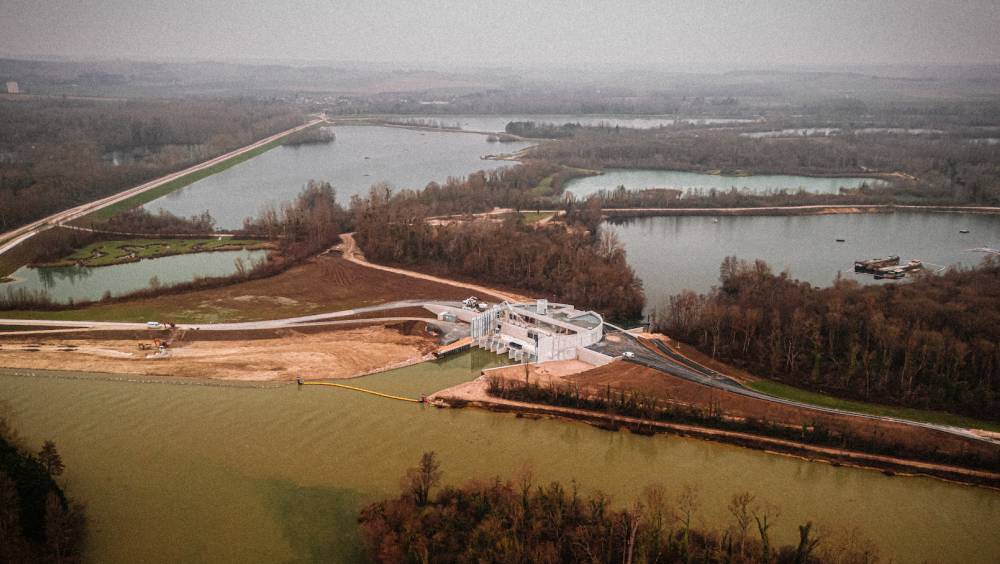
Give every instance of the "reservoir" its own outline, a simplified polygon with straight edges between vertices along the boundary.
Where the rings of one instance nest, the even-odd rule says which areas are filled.
[[[773,175],[727,176],[703,173],[661,170],[625,169],[607,169],[601,175],[577,178],[566,183],[564,191],[571,192],[578,200],[603,190],[611,191],[622,185],[631,190],[640,190],[650,188],[667,188],[678,189],[686,192],[696,190],[705,195],[711,190],[728,191],[734,188],[755,193],[777,192],[783,190],[790,192],[801,190],[817,193],[838,193],[841,187],[848,188],[856,188],[865,183],[872,185],[881,181],[872,178],[812,177],[789,175]]]
[[[339,126],[335,128],[336,140],[330,143],[296,146],[280,146],[219,173],[203,179],[145,205],[152,212],[163,209],[180,216],[187,217],[208,210],[223,230],[242,227],[244,218],[254,216],[264,207],[290,201],[296,197],[309,180],[329,181],[336,190],[340,202],[345,206],[353,195],[367,196],[371,185],[386,181],[398,189],[417,189],[425,187],[430,181],[444,182],[450,177],[462,177],[480,170],[492,170],[511,163],[481,159],[483,155],[515,152],[530,145],[524,142],[506,143],[488,143],[485,136],[477,134],[415,130],[396,127]]]
[[[386,116],[390,120],[404,122],[410,121],[426,123],[438,127],[458,128],[469,131],[503,132],[509,122],[515,121],[524,122],[534,122],[538,124],[561,125],[569,123],[593,127],[617,127],[633,129],[651,129],[672,126],[676,124],[711,125],[737,123],[749,123],[756,120],[743,118],[689,117],[642,115],[603,115],[599,114],[585,115],[555,114],[521,115],[458,115]]]
[[[687,289],[701,293],[718,284],[720,264],[727,255],[746,260],[764,259],[776,274],[787,269],[793,277],[818,286],[830,286],[838,274],[861,283],[901,283],[897,281],[876,281],[872,276],[853,273],[853,261],[899,254],[902,262],[919,258],[930,271],[949,266],[971,266],[979,263],[985,255],[967,249],[995,245],[1000,239],[1000,217],[988,215],[937,213],[898,212],[889,214],[850,214],[810,216],[653,217],[630,219],[604,225],[616,233],[626,249],[628,260],[643,281],[647,297],[647,312],[652,310],[666,297]]]
[[[238,250],[184,254],[143,260],[136,262],[96,267],[57,267],[35,268],[24,266],[13,273],[14,282],[0,284],[0,292],[15,291],[22,288],[30,290],[45,290],[54,301],[62,303],[99,300],[107,292],[117,296],[150,287],[150,281],[155,276],[163,287],[190,281],[198,277],[219,277],[233,275],[236,271],[236,260],[240,258],[249,269],[254,263],[265,259],[267,250]]]
[[[473,477],[511,476],[526,464],[532,469],[536,483],[575,480],[583,492],[605,491],[621,506],[651,484],[661,484],[674,496],[686,483],[697,487],[700,502],[695,521],[714,528],[730,524],[725,505],[734,493],[748,490],[782,510],[773,530],[777,542],[796,542],[798,525],[810,519],[825,535],[853,527],[879,544],[883,561],[995,562],[1000,546],[994,527],[1000,520],[1000,492],[925,478],[884,476],[881,472],[839,467],[699,440],[664,435],[649,437],[600,430],[577,422],[521,418],[479,410],[436,409],[328,387],[284,385],[254,387],[191,381],[140,382],[128,377],[0,370],[0,393],[23,438],[36,448],[45,438],[55,440],[66,466],[65,480],[73,494],[87,503],[92,533],[89,562],[160,562],[357,561],[357,509],[364,503],[398,493],[400,475],[430,449],[440,456],[445,483],[458,483]],[[413,397],[473,378],[496,358],[482,350],[352,381],[356,386]]]

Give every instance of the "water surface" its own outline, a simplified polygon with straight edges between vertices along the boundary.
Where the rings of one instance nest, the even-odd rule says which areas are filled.
[[[328,181],[334,186],[341,202],[346,205],[352,195],[367,196],[370,186],[379,182],[387,182],[398,188],[420,189],[432,181],[442,182],[451,177],[461,177],[479,170],[490,170],[511,164],[505,161],[481,160],[483,155],[515,152],[531,144],[525,143],[488,143],[484,135],[451,132],[419,131],[395,127],[341,126],[334,128],[336,139],[333,143],[278,147],[147,204],[146,208],[154,212],[160,209],[185,217],[209,210],[220,228],[229,229],[241,227],[245,217],[255,216],[265,206],[291,201],[310,180]]]
[[[662,170],[626,169],[610,169],[599,175],[574,179],[565,184],[565,190],[578,198],[584,198],[601,190],[613,190],[622,185],[631,190],[638,190],[650,188],[671,188],[686,191],[698,191],[706,194],[711,190],[728,191],[734,188],[756,193],[775,192],[783,190],[791,192],[802,190],[817,193],[838,193],[841,187],[848,188],[856,188],[865,183],[872,185],[881,181],[870,178],[847,178],[811,177],[791,175],[773,175],[727,176],[702,173]]]
[[[643,281],[647,297],[647,310],[653,308],[665,297],[687,289],[703,292],[718,284],[719,268],[725,256],[736,256],[745,260],[764,259],[777,272],[788,269],[793,277],[821,286],[831,285],[838,274],[863,283],[901,283],[897,281],[875,281],[871,276],[853,273],[853,262],[859,259],[897,255],[904,261],[920,259],[932,269],[948,266],[978,264],[985,255],[967,249],[1000,243],[1000,217],[985,215],[899,212],[892,214],[861,214],[773,217],[659,217],[632,219],[606,225],[616,233],[626,248],[629,262]],[[969,229],[971,233],[961,234],[960,229]]]
[[[70,267],[36,268],[24,266],[13,273],[14,282],[0,284],[0,292],[15,291],[22,288],[30,290],[45,290],[53,300],[62,303],[99,300],[109,291],[113,297],[150,287],[151,279],[155,276],[164,287],[190,281],[197,277],[219,277],[233,275],[236,271],[236,259],[242,260],[247,267],[265,258],[267,250],[238,250],[184,254],[143,260],[124,264],[96,267]]]
[[[527,115],[508,114],[506,115],[457,115],[389,116],[389,119],[401,121],[416,120],[427,122],[439,127],[455,127],[465,130],[476,131],[499,132],[505,131],[507,124],[512,121],[531,121],[535,123],[561,125],[571,123],[586,126],[617,127],[635,129],[649,129],[672,126],[676,124],[712,125],[734,123],[749,123],[756,120],[741,118],[716,118],[661,116],[650,115],[636,116],[589,114],[582,115],[572,114],[547,114]]]
[[[674,493],[686,482],[698,487],[701,504],[696,520],[713,527],[728,525],[725,504],[734,492],[747,489],[782,509],[774,531],[778,541],[795,542],[797,526],[809,518],[824,528],[856,527],[879,542],[884,556],[896,554],[896,561],[991,562],[1000,552],[1000,539],[993,530],[1000,519],[1000,493],[923,478],[886,477],[879,472],[835,467],[704,441],[667,436],[647,437],[602,431],[579,423],[524,419],[477,410],[441,410],[321,386],[231,387],[17,375],[0,370],[0,395],[12,410],[20,432],[32,445],[53,438],[67,466],[65,479],[73,493],[87,502],[93,530],[90,562],[248,562],[303,561],[350,562],[357,561],[356,512],[363,503],[398,492],[399,477],[429,449],[439,453],[446,482],[457,483],[472,477],[511,476],[521,465],[530,464],[537,480],[577,481],[583,491],[605,490],[622,504],[650,484],[661,484]],[[481,351],[353,381],[356,385],[413,397],[473,377],[496,357]]]

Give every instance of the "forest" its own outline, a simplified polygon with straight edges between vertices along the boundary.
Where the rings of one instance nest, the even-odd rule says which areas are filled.
[[[30,564],[47,562],[66,563],[82,562],[88,527],[85,507],[67,496],[63,488],[56,480],[64,471],[65,467],[54,443],[46,441],[37,453],[31,451],[17,434],[8,418],[0,413],[0,562],[15,564]]]
[[[382,563],[424,562],[571,563],[663,563],[706,562],[798,564],[813,563],[868,564],[880,561],[876,544],[855,533],[819,532],[810,521],[797,526],[798,542],[794,545],[780,545],[771,539],[778,527],[794,526],[781,522],[779,509],[744,491],[733,494],[725,509],[730,522],[727,528],[714,530],[700,525],[704,509],[697,488],[688,485],[648,487],[642,495],[623,506],[600,492],[588,495],[581,493],[575,483],[568,487],[558,482],[536,483],[528,469],[521,469],[514,479],[473,480],[461,486],[441,485],[443,475],[436,454],[428,451],[401,479],[401,495],[363,507],[359,519],[365,550],[370,560]]]
[[[481,220],[431,225],[423,217],[389,203],[374,200],[358,213],[355,238],[369,260],[381,263],[428,268],[445,274],[471,278],[499,286],[540,292],[583,309],[593,309],[612,319],[637,319],[641,314],[645,299],[640,281],[626,261],[624,249],[611,233],[598,231],[599,213],[589,215],[590,229],[578,223],[567,228],[565,224],[541,226],[526,224],[517,216],[501,221]],[[568,218],[571,223],[576,216],[583,222],[582,213]]]
[[[606,130],[585,127],[571,138],[544,143],[531,151],[531,158],[587,169],[618,168],[642,168],[706,172],[719,171],[730,174],[748,171],[755,174],[860,175],[894,174],[890,195],[902,202],[966,203],[992,205],[1000,204],[1000,145],[970,142],[957,136],[883,135],[850,134],[816,137],[772,138],[749,138],[727,129],[707,130]]]
[[[89,202],[218,155],[302,123],[302,113],[286,104],[248,99],[110,100],[87,101],[38,98],[0,101],[0,183],[0,231],[4,231],[85,202]]]
[[[707,294],[684,293],[673,296],[658,308],[652,328],[695,346],[707,354],[759,375],[773,378],[801,388],[870,401],[953,412],[994,421],[1000,420],[1000,294],[1000,260],[988,256],[978,267],[917,276],[911,283],[863,286],[851,280],[837,279],[831,288],[818,288],[790,278],[786,273],[775,274],[764,261],[745,262],[729,256],[720,266],[720,284]]]

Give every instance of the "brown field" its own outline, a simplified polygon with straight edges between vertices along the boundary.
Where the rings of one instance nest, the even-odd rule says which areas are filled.
[[[324,255],[272,277],[215,288],[59,311],[32,311],[4,312],[0,317],[140,322],[153,319],[178,323],[205,323],[285,318],[322,312],[342,310],[406,299],[463,299],[470,296],[470,290],[357,265],[334,255]]]
[[[806,425],[821,424],[834,431],[845,432],[861,437],[877,437],[882,442],[894,443],[910,450],[933,450],[949,454],[978,453],[985,458],[996,458],[1000,445],[984,443],[933,430],[899,423],[826,413],[747,397],[701,385],[632,363],[616,361],[604,366],[563,377],[561,381],[580,386],[595,395],[601,393],[608,386],[616,390],[636,391],[651,395],[663,401],[698,407],[704,409],[712,408],[720,411],[727,417],[760,419],[797,428]]]
[[[425,323],[413,321],[383,325],[376,324],[259,331],[181,331],[171,344],[167,358],[148,358],[156,350],[139,350],[139,343],[150,344],[154,338],[166,338],[166,332],[118,331],[98,331],[81,333],[23,336],[8,336],[0,342],[0,367],[25,369],[43,369],[255,381],[330,378],[347,378],[424,360],[437,346],[436,340],[427,332]]]

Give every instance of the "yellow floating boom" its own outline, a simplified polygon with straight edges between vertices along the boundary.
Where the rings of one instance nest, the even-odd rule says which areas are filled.
[[[357,391],[381,397],[403,401],[417,403],[424,403],[420,400],[392,395],[343,384],[324,382],[308,382],[299,380],[299,385],[317,385],[335,387]]]

